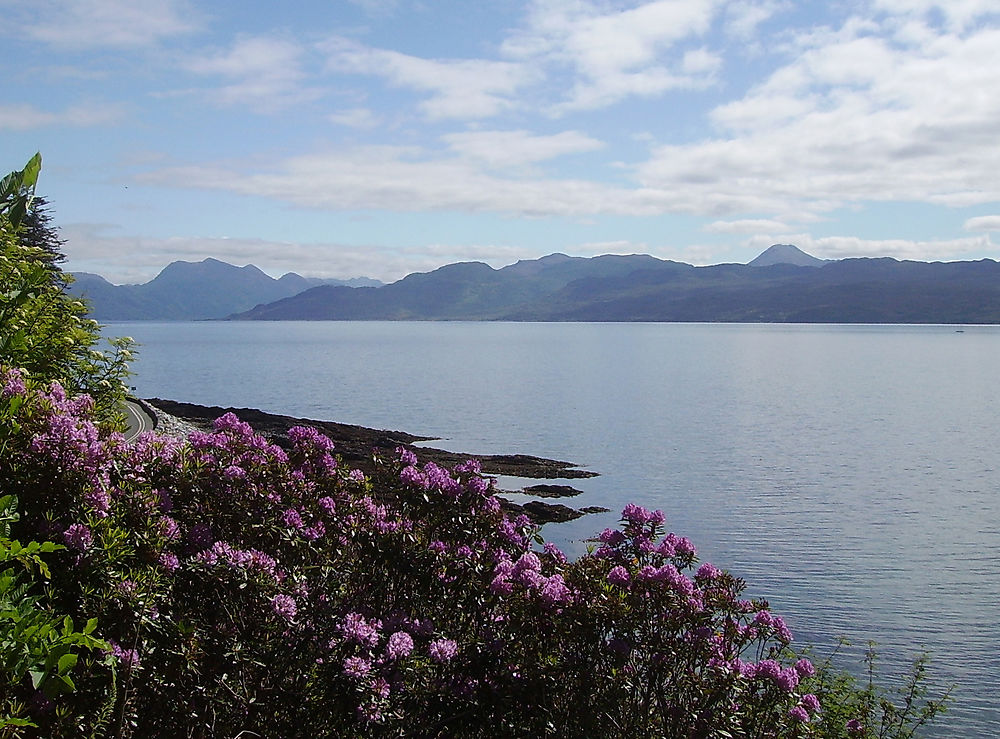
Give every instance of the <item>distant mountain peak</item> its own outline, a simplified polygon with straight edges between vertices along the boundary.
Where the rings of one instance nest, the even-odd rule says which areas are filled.
[[[763,267],[781,264],[787,264],[798,266],[819,267],[827,262],[808,254],[792,244],[774,244],[748,263],[748,266],[757,267]]]
[[[77,281],[68,288],[71,293],[89,298],[94,316],[100,320],[194,320],[223,318],[231,313],[248,310],[256,305],[270,303],[305,291],[311,288],[332,281],[315,278],[306,278],[294,273],[288,273],[275,280],[255,265],[237,266],[209,256],[198,262],[178,260],[165,266],[155,278],[141,285],[115,286],[97,275],[78,273]],[[380,286],[380,282],[366,278],[357,278],[347,282],[360,286]]]

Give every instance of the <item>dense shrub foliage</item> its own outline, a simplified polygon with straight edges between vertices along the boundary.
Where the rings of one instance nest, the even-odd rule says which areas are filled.
[[[186,442],[149,433],[128,444],[119,433],[101,434],[90,418],[92,404],[86,396],[68,397],[59,385],[38,386],[17,370],[5,370],[0,380],[2,402],[17,404],[17,433],[5,435],[4,489],[21,500],[21,518],[12,529],[21,539],[58,540],[66,549],[50,554],[52,604],[81,622],[96,618],[109,650],[77,663],[79,691],[58,697],[59,711],[28,714],[54,736],[101,729],[133,736],[236,736],[247,730],[275,736],[773,736],[844,735],[870,711],[859,692],[840,684],[839,705],[855,699],[854,713],[832,728],[823,721],[822,695],[838,693],[810,662],[789,653],[790,629],[763,601],[741,599],[742,581],[707,563],[698,565],[691,541],[665,531],[663,513],[627,505],[618,528],[603,531],[592,553],[570,562],[551,544],[535,549],[536,531],[526,518],[508,518],[474,461],[446,470],[402,450],[368,477],[339,464],[328,439],[309,427],[293,428],[287,449],[274,445],[230,414],[218,419],[213,433],[194,432]]]
[[[310,427],[294,428],[283,446],[276,445],[230,414],[184,440],[147,433],[128,443],[114,423],[128,349],[95,356],[96,326],[83,318],[83,308],[58,291],[58,269],[14,238],[14,225],[0,214],[3,240],[0,375],[0,655],[6,668],[0,687],[0,736],[236,737],[240,736],[697,737],[902,736],[937,712],[941,703],[921,701],[918,674],[900,706],[881,692],[791,653],[789,627],[762,601],[742,598],[743,581],[707,563],[698,564],[693,543],[667,530],[663,513],[628,505],[617,528],[600,533],[590,553],[573,561],[542,540],[528,518],[508,516],[474,460],[446,470],[401,449],[390,458],[376,458],[371,476],[343,466],[329,440]]]

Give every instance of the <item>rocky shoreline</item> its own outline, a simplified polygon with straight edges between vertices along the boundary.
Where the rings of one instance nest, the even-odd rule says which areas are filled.
[[[432,461],[442,466],[451,467],[471,456],[425,446],[422,442],[433,441],[433,437],[422,437],[400,431],[375,429],[354,425],[267,413],[257,409],[208,406],[157,398],[142,401],[161,432],[184,435],[192,429],[210,429],[213,420],[230,411],[276,443],[287,444],[287,431],[295,425],[313,426],[335,442],[337,452],[346,463],[365,472],[371,472],[371,451],[376,450],[386,453],[401,447],[411,450],[423,461]],[[535,479],[579,479],[597,476],[597,472],[581,469],[574,463],[520,454],[478,456],[485,474]],[[504,499],[508,510],[522,511],[538,524],[572,520],[588,513],[603,512],[608,509],[598,507],[572,508],[566,505],[535,500],[520,504]],[[527,486],[520,490],[500,490],[501,496],[505,493],[548,498],[563,498],[578,495],[583,491],[568,485],[539,484]]]

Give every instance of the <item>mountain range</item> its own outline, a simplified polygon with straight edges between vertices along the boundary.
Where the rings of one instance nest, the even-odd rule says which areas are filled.
[[[105,302],[100,291],[87,292],[98,320],[222,318],[237,320],[447,320],[873,323],[1000,323],[1000,263],[992,260],[932,263],[879,258],[820,260],[789,244],[775,244],[748,264],[723,264],[700,267],[645,255],[609,255],[587,258],[555,254],[495,269],[481,262],[453,263],[427,273],[415,273],[386,286],[319,284],[293,274],[274,280],[251,266],[239,268],[216,261],[171,264],[155,280],[126,292],[110,293],[119,303]],[[238,298],[245,304],[226,312],[224,300]],[[124,302],[140,289],[144,302],[139,306]],[[92,283],[84,276],[72,288],[87,291]],[[264,295],[263,285],[275,296]]]
[[[178,261],[169,264],[150,282],[133,285],[114,285],[99,275],[81,272],[73,274],[74,280],[68,289],[71,294],[87,299],[90,304],[92,317],[98,320],[187,320],[218,319],[293,295],[319,285],[380,286],[381,282],[364,278],[345,281],[308,278],[290,272],[275,280],[254,265],[239,267],[211,258],[197,263]]]
[[[584,258],[555,254],[535,260],[521,261],[498,270],[478,262],[451,264],[429,273],[412,274],[380,289],[320,286],[231,317],[240,320],[452,320],[863,323],[1000,323],[1000,263],[993,261],[931,263],[879,258],[819,260],[790,245],[774,245],[749,264],[724,264],[702,267],[640,255]]]

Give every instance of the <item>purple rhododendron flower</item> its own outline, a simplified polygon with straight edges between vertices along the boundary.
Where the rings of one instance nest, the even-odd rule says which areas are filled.
[[[129,579],[125,579],[118,584],[116,590],[119,597],[126,599],[130,599],[136,596],[137,586],[135,582]]]
[[[169,552],[164,552],[159,555],[158,561],[161,566],[169,572],[173,572],[180,567],[179,559],[176,554]]]
[[[409,633],[403,631],[399,631],[394,633],[389,637],[387,645],[386,654],[389,659],[393,660],[408,656],[412,653],[414,645],[412,638]]]
[[[74,523],[67,528],[63,535],[67,547],[76,551],[83,552],[87,550],[93,542],[93,535],[88,527],[79,523]]]
[[[567,603],[572,599],[571,593],[561,574],[555,574],[547,578],[543,578],[540,582],[535,585],[539,596],[543,603],[549,606]]]
[[[849,734],[862,734],[864,731],[864,726],[859,719],[851,719],[846,723],[845,728]]]
[[[364,617],[357,613],[349,613],[345,617],[339,628],[341,635],[349,641],[372,646],[378,643],[379,635],[378,631],[381,627],[381,621],[368,622]]]
[[[10,369],[5,372],[2,379],[2,390],[0,390],[0,398],[5,399],[9,398],[15,395],[23,395],[27,392],[22,373],[17,369]]]
[[[788,713],[789,717],[798,722],[803,723],[809,723],[809,715],[805,708],[801,706],[796,706],[791,708]]]
[[[817,696],[813,694],[804,694],[801,699],[801,704],[811,713],[816,714],[820,709],[820,702]]]
[[[751,662],[745,662],[739,658],[735,658],[733,665],[734,669],[741,675],[749,679],[753,679],[757,673],[757,665]]]
[[[289,621],[295,618],[297,611],[296,601],[290,596],[283,594],[277,594],[271,600],[271,604],[274,611],[277,615]]]
[[[557,562],[566,563],[567,559],[565,555],[556,545],[551,542],[546,542],[543,547],[545,553],[553,557]]]
[[[118,659],[120,663],[125,669],[130,670],[138,667],[140,663],[139,655],[136,649],[123,649],[119,644],[112,640],[107,640],[111,648],[111,655]]]
[[[382,699],[388,698],[391,692],[391,687],[389,682],[383,678],[379,677],[372,681],[370,686],[372,694]]]
[[[498,595],[510,595],[513,590],[513,585],[507,577],[503,575],[498,575],[491,581],[490,588],[491,592]]]
[[[382,713],[379,709],[378,705],[374,703],[370,703],[358,707],[357,712],[358,717],[365,723],[381,723],[384,718]]]
[[[300,529],[303,527],[303,523],[300,512],[294,509],[288,509],[283,514],[282,519],[285,525],[290,528],[296,529]]]
[[[534,552],[525,552],[515,563],[513,572],[515,575],[527,571],[541,572],[541,564],[539,558]]]
[[[640,568],[639,572],[637,574],[637,578],[644,581],[652,581],[662,579],[663,568],[657,568],[652,565],[647,564]],[[664,565],[664,567],[672,567],[672,565]]]
[[[303,449],[311,447],[322,453],[328,453],[332,451],[335,445],[329,438],[313,427],[301,426],[295,426],[289,429],[288,434],[289,439],[299,448]]]
[[[789,642],[793,641],[793,636],[790,630],[787,626],[783,618],[779,616],[775,616],[772,623],[772,627],[774,628],[776,636],[781,640],[785,642]]]
[[[441,639],[431,642],[428,649],[431,659],[439,663],[446,663],[453,659],[457,653],[457,644],[454,640],[448,639]]]
[[[301,532],[304,538],[308,540],[316,540],[324,536],[326,532],[325,525],[322,521],[317,521],[311,526],[303,528]]]
[[[659,554],[666,557],[673,557],[676,553],[675,544],[674,540],[669,537],[665,537],[654,550]]]
[[[608,582],[614,585],[618,585],[623,586],[627,585],[630,580],[630,576],[628,570],[624,567],[619,565],[611,569],[607,577]]]
[[[777,661],[770,659],[766,659],[759,662],[756,666],[756,675],[759,677],[767,677],[775,680],[781,673],[781,666]]]
[[[213,422],[213,428],[218,432],[229,432],[234,436],[243,437],[250,441],[256,436],[249,424],[242,421],[232,412],[228,412]]]
[[[524,543],[524,537],[518,532],[515,523],[505,517],[499,524],[498,531],[503,538],[510,544],[519,545]]]
[[[632,524],[639,525],[646,523],[651,519],[651,514],[647,509],[632,503],[626,505],[621,514],[622,518]]]
[[[164,516],[159,523],[160,534],[168,541],[174,541],[180,538],[181,533],[180,526],[176,520],[168,516]]]
[[[701,578],[710,579],[718,578],[722,573],[720,569],[709,563],[703,563],[697,571],[696,576]]]
[[[489,481],[481,477],[476,476],[471,478],[468,482],[466,486],[469,491],[479,495],[485,495],[489,490]]]
[[[795,662],[795,669],[801,677],[809,677],[815,674],[815,668],[809,659],[803,658]]]
[[[681,537],[674,542],[675,551],[679,555],[684,556],[689,555],[694,556],[696,553],[696,549],[693,543],[686,537]]]
[[[110,497],[106,491],[98,489],[94,489],[87,492],[84,496],[84,502],[90,508],[93,515],[98,518],[103,518],[107,517],[110,506]]]
[[[363,677],[369,673],[371,668],[371,662],[361,657],[354,656],[346,658],[343,663],[343,673],[349,677],[355,678],[359,678]]]
[[[409,450],[403,447],[397,447],[396,452],[399,461],[404,467],[415,466],[418,460],[416,454]]]
[[[790,693],[796,688],[799,682],[799,676],[794,667],[783,669],[775,679],[775,683],[783,690]]]
[[[617,546],[623,543],[626,539],[625,535],[620,531],[616,529],[606,528],[599,534],[598,539],[603,543],[613,546]]]
[[[455,466],[454,471],[460,473],[470,473],[474,475],[479,475],[481,472],[481,464],[479,460],[471,458]]]
[[[414,465],[410,465],[403,468],[400,474],[400,480],[404,483],[425,490],[429,488],[430,484],[428,477]]]

